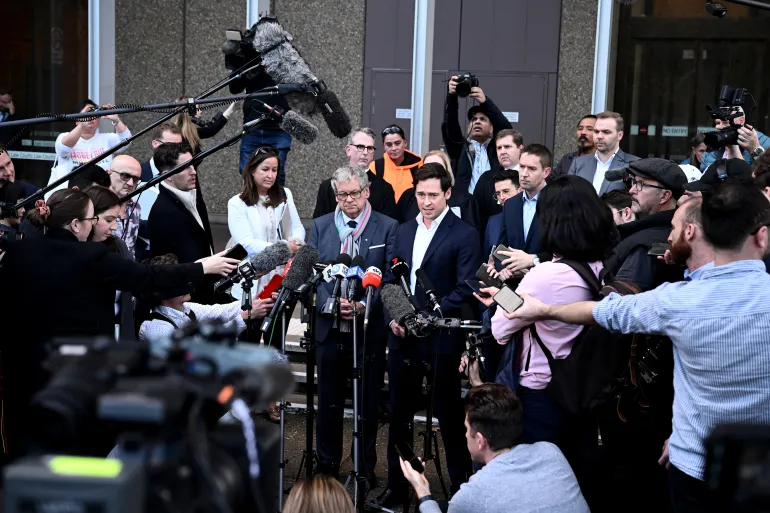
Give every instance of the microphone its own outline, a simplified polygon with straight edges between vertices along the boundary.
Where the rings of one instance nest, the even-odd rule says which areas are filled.
[[[356,284],[363,279],[363,272],[362,268],[366,262],[360,254],[352,260],[351,266],[346,273],[346,278],[348,281],[348,286],[347,295],[349,301],[353,301],[356,294]]]
[[[305,245],[300,248],[293,259],[292,264],[283,281],[281,290],[277,299],[269,315],[264,319],[260,329],[264,333],[266,333],[274,319],[283,312],[287,305],[291,304],[296,300],[297,294],[297,290],[310,278],[313,272],[313,267],[320,258],[318,251],[313,247],[309,245]]]
[[[417,315],[414,307],[409,301],[398,285],[392,284],[385,284],[382,289],[380,295],[384,306],[388,311],[393,320],[398,324],[404,327],[415,336],[419,331],[419,326],[417,320]]]
[[[270,106],[259,100],[254,101],[258,103],[266,110],[269,119],[281,119],[281,128],[298,141],[303,144],[310,144],[314,142],[318,135],[318,129],[314,125],[297,114],[293,111],[283,112],[280,108]],[[243,129],[246,130],[259,123],[263,119],[257,118],[243,125]]]
[[[257,92],[263,93],[267,93],[274,92],[278,94],[283,95],[298,92],[308,92],[309,86],[305,84],[301,84],[278,84],[262,89]]]
[[[416,301],[413,296],[409,283],[410,283],[410,269],[408,264],[402,258],[397,256],[391,260],[391,272],[399,281],[402,289],[406,297],[416,309]]]
[[[286,94],[285,98],[293,110],[296,110],[307,116],[313,116],[320,111],[331,133],[340,139],[346,137],[351,131],[350,121],[338,99],[313,73],[309,65],[292,45],[293,36],[282,28],[275,18],[263,18],[253,26],[254,34],[253,47],[260,54],[262,65],[274,82],[286,84],[309,84],[315,93],[315,97],[302,92],[293,92]]]
[[[366,291],[366,305],[364,319],[364,330],[366,330],[368,326],[368,322],[371,308],[373,292],[380,286],[382,279],[382,272],[376,267],[369,267],[364,274],[362,280],[362,285]]]
[[[321,312],[322,314],[333,315],[334,319],[333,327],[338,327],[338,319],[339,305],[338,300],[341,294],[342,283],[346,276],[348,268],[351,264],[351,257],[343,252],[337,257],[335,265],[331,267],[330,274],[334,282],[332,294],[323,306]]]
[[[219,280],[215,284],[215,292],[220,293],[225,291],[244,278],[251,278],[266,274],[276,268],[287,263],[292,255],[286,242],[277,242],[254,256],[249,260],[245,260],[238,265],[237,269],[225,277]]]
[[[421,268],[416,271],[416,277],[425,292],[429,308],[439,314],[439,316],[443,316],[440,306],[440,298],[436,295],[435,290],[424,270]]]

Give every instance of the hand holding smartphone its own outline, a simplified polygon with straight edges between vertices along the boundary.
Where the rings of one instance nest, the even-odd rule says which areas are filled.
[[[421,474],[425,472],[424,466],[414,453],[412,447],[408,444],[404,442],[400,442],[395,444],[395,448],[398,454],[402,459],[410,464],[414,470]]]

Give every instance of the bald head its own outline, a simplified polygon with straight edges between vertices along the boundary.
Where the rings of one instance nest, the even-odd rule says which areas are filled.
[[[114,193],[120,196],[130,193],[135,189],[141,177],[141,164],[133,157],[126,155],[119,155],[113,158],[109,171],[111,183],[110,188]]]

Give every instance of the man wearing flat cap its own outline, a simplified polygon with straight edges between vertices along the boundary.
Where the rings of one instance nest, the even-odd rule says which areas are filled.
[[[622,241],[615,247],[613,253],[605,263],[605,268],[610,270],[615,279],[634,283],[643,291],[651,290],[665,281],[679,281],[681,278],[676,271],[648,253],[654,243],[666,243],[671,230],[671,223],[678,199],[684,192],[684,185],[688,183],[687,177],[678,165],[668,160],[655,158],[636,160],[624,169],[606,173],[606,179],[611,181],[624,180],[629,185],[632,198],[632,210],[636,215],[637,221],[618,226]]]
[[[690,195],[698,195],[692,193],[701,193],[718,185],[722,182],[728,179],[733,180],[752,180],[752,166],[744,160],[740,159],[719,159],[710,165],[699,180],[687,183],[684,187],[685,192]]]
[[[473,194],[476,184],[483,173],[495,171],[500,168],[494,141],[497,133],[504,129],[512,129],[511,124],[501,111],[484,92],[480,87],[471,87],[468,97],[479,102],[466,112],[469,123],[467,137],[463,136],[458,116],[459,104],[457,92],[458,76],[452,76],[449,82],[445,105],[444,119],[442,125],[442,138],[455,172],[455,190],[461,190]]]

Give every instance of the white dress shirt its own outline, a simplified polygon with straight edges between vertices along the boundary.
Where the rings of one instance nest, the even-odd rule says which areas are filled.
[[[206,305],[190,302],[184,302],[184,312],[165,306],[158,306],[153,309],[180,327],[188,323],[191,319],[189,315],[190,311],[194,312],[197,321],[219,320],[228,325],[235,324],[240,332],[246,328],[245,322],[241,316],[240,300],[225,304]],[[139,339],[144,341],[167,337],[171,335],[175,329],[173,325],[163,320],[157,319],[153,319],[142,322],[139,332]]]
[[[428,248],[440,224],[443,220],[449,210],[448,206],[431,224],[430,229],[424,225],[422,213],[419,213],[416,218],[418,225],[414,241],[412,257],[412,263],[410,277],[410,288],[413,295],[415,293],[416,281],[416,272],[421,266]]]
[[[606,173],[609,169],[618,150],[616,149],[615,153],[604,163],[599,159],[599,155],[598,151],[594,154],[597,162],[596,169],[593,179],[593,185],[597,193],[600,193],[601,186],[604,181]]]

